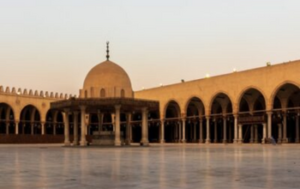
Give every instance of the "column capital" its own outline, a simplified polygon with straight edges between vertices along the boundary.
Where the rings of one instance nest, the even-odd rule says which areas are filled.
[[[86,110],[86,106],[82,106],[84,105],[80,106],[79,107],[81,111],[85,111]]]
[[[116,110],[120,110],[121,109],[121,105],[116,105],[114,106]]]
[[[268,111],[265,113],[269,116],[270,116],[274,113],[272,111]]]
[[[206,120],[207,119],[210,119],[210,115],[205,115]]]
[[[240,116],[237,114],[238,113],[234,114],[233,115],[234,118],[238,118]]]
[[[66,108],[62,110],[65,112],[63,113],[69,114],[70,113],[70,109]]]

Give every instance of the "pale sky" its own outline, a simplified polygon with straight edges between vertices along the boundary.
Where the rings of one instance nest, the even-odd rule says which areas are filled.
[[[111,60],[117,63],[125,69],[130,77],[134,90],[156,87],[161,83],[165,85],[177,83],[182,79],[186,81],[203,78],[208,72],[211,76],[233,72],[233,67],[239,71],[247,69],[265,66],[266,62],[277,63],[300,59],[300,0],[170,0],[50,0],[0,0],[0,85],[20,88],[77,94],[82,85],[86,75],[93,66],[105,60],[106,41],[110,40]]]

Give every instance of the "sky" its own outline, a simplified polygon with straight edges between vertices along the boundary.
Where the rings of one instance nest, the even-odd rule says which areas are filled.
[[[273,64],[300,59],[300,0],[294,0],[183,0],[67,0],[0,0],[0,85],[28,89],[67,93],[78,95],[78,91],[82,87],[86,75],[92,67],[105,60],[106,52],[106,41],[110,41],[110,59],[124,68],[129,75],[135,91],[145,89],[181,82],[182,79],[186,81],[204,78],[206,74],[213,76],[232,72],[235,67],[238,71],[265,66],[267,61]]]

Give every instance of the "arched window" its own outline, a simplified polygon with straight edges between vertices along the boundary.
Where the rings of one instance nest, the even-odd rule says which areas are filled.
[[[121,91],[121,98],[124,98],[125,96],[125,92],[123,88]]]
[[[103,98],[105,98],[106,94],[105,93],[105,89],[101,89],[100,93],[100,97]]]

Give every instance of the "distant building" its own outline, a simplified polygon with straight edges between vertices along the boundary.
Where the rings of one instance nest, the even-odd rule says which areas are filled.
[[[94,67],[88,74],[78,97],[54,93],[0,87],[0,143],[34,143],[63,142],[67,145],[78,145],[78,139],[83,147],[87,144],[86,139],[92,144],[95,139],[91,136],[101,132],[113,133],[115,145],[129,144],[133,142],[140,142],[144,145],[155,142],[233,143],[265,143],[271,136],[279,143],[299,143],[300,87],[300,61],[295,61],[217,76],[190,81],[186,81],[175,84],[133,92],[130,79],[126,72],[120,66],[108,60]]]

